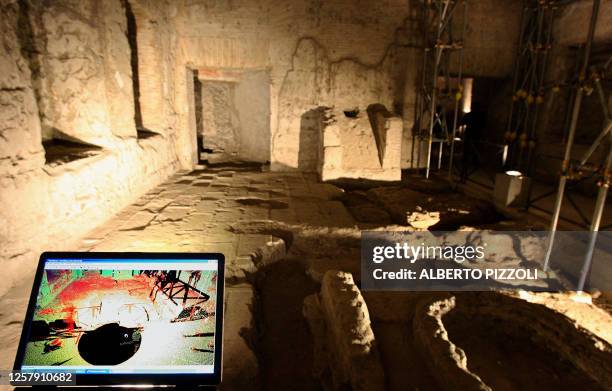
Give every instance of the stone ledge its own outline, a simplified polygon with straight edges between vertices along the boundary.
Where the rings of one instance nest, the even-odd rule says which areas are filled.
[[[470,371],[467,366],[467,358],[465,353],[462,349],[451,342],[441,318],[455,307],[455,297],[450,298],[424,304],[416,311],[412,326],[416,346],[432,373],[436,373],[439,387],[444,390],[454,390],[458,389],[472,391],[492,391],[476,374]]]

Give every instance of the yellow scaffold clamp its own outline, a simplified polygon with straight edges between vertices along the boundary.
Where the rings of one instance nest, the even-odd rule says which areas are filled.
[[[537,96],[535,100],[535,103],[538,105],[542,104],[544,101],[544,96],[545,95],[541,94]]]
[[[536,141],[532,139],[532,140],[529,141],[529,147],[530,149],[534,149],[536,146]]]
[[[569,167],[569,161],[567,160],[563,160],[561,166],[562,175],[568,176],[567,175]]]
[[[568,165],[568,167],[566,171],[566,175],[569,180],[573,180],[578,179],[579,176],[571,165]]]
[[[583,76],[579,77],[579,82],[578,86],[583,92],[586,96],[590,96],[594,90],[593,86],[590,82],[590,80],[593,80],[593,74],[589,75],[589,79],[585,79]]]
[[[460,83],[457,88],[457,92],[455,94],[455,99],[456,101],[460,101],[462,99],[462,95],[463,87]]]
[[[612,173],[611,171],[606,169],[604,172],[602,179],[596,184],[600,187],[604,187],[609,188],[612,183]]]
[[[527,141],[527,135],[526,133],[522,133],[520,136],[520,146],[522,149],[526,148],[528,144]]]
[[[507,131],[506,133],[505,131],[504,137],[506,142],[509,143],[513,142],[516,138],[517,133],[515,132]]]

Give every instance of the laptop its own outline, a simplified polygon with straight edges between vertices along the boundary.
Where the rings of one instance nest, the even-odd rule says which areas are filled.
[[[48,252],[41,255],[13,370],[30,374],[29,380],[48,381],[58,386],[167,385],[216,386],[221,380],[223,312],[224,256],[217,253],[74,253]],[[13,385],[40,385],[27,383],[24,375],[22,383],[13,381]]]

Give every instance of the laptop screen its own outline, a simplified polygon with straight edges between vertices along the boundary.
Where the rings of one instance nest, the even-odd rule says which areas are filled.
[[[36,295],[31,304],[20,350],[22,371],[71,371],[81,380],[91,375],[113,377],[151,379],[158,375],[212,375],[220,375],[220,340],[221,322],[219,296],[223,289],[222,272],[223,257],[219,254],[180,255],[148,254],[74,254],[50,255],[42,258],[32,295]]]

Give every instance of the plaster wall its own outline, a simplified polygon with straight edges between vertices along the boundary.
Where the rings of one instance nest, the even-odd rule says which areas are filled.
[[[300,164],[308,154],[316,162],[317,148],[301,151],[300,134],[303,115],[319,107],[334,107],[340,110],[356,107],[365,110],[369,104],[380,103],[402,116],[404,122],[402,164],[408,167],[415,96],[418,82],[422,51],[417,22],[421,2],[408,0],[388,0],[381,2],[355,1],[337,1],[323,2],[311,0],[284,2],[243,0],[238,2],[197,0],[177,2],[176,21],[180,60],[195,67],[247,69],[258,68],[268,69],[270,76],[270,132],[271,165],[273,170],[301,170]],[[508,77],[511,73],[520,20],[521,0],[504,2],[486,0],[475,2],[470,9],[466,39],[466,73],[494,77]]]
[[[140,140],[136,136],[129,47],[126,35],[125,5],[120,1],[59,1],[51,3],[3,0],[0,5],[0,27],[3,44],[0,49],[0,99],[2,103],[0,139],[0,261],[6,277],[0,285],[0,295],[6,292],[13,283],[32,276],[40,252],[51,250],[69,250],[80,237],[109,218],[180,168],[175,138],[158,136]],[[94,156],[59,165],[46,164],[42,141],[53,138],[67,139],[103,146],[102,151]]]
[[[202,80],[202,125],[204,149],[211,149],[213,154],[218,155],[215,160],[237,160],[257,162],[268,162],[270,158],[270,119],[269,80],[266,71],[249,71],[235,73],[239,76],[230,81],[220,81]]]
[[[202,92],[201,96],[202,102],[202,129],[204,141],[204,148],[208,149],[212,149],[213,153],[222,154],[227,159],[236,158],[238,150],[238,128],[239,124],[234,106],[232,102],[234,83],[214,81],[206,82],[202,82]]]
[[[32,84],[37,97],[43,135],[45,139],[57,138],[75,140],[101,146],[110,146],[119,139],[135,135],[133,104],[124,104],[133,100],[129,59],[129,46],[126,39],[115,39],[125,34],[125,12],[118,2],[74,2],[61,0],[47,3],[31,1],[21,2],[22,29],[20,42],[29,62],[32,72]]]
[[[561,46],[580,45],[586,42],[589,22],[593,5],[593,0],[577,0],[566,6],[562,9],[556,23],[554,34],[557,44]],[[604,0],[600,4],[597,21],[597,25],[594,37],[595,43],[610,42],[612,39],[612,4]]]

